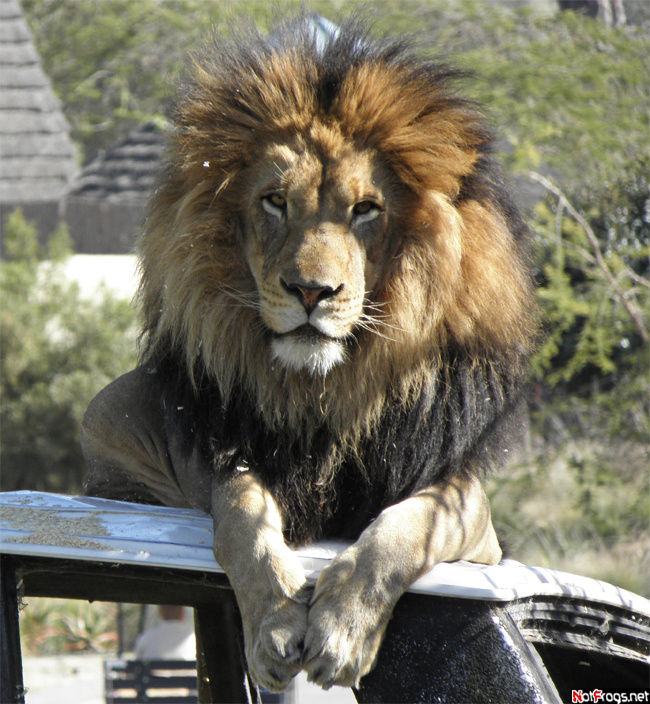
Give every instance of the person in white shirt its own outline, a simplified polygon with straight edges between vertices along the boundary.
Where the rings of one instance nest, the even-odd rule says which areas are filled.
[[[137,639],[134,650],[134,659],[143,660],[167,659],[196,660],[196,646],[193,619],[186,618],[185,608],[181,606],[162,605],[157,608],[161,619],[159,624],[141,634]]]

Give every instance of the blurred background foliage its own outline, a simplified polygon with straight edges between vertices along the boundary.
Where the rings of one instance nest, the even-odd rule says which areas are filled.
[[[498,530],[513,558],[601,577],[650,597],[649,347],[647,337],[650,314],[649,260],[650,232],[650,33],[648,25],[615,27],[569,12],[537,12],[535,3],[468,0],[380,0],[372,4],[372,19],[380,33],[414,32],[423,52],[433,53],[472,72],[463,89],[481,103],[498,136],[497,149],[525,210],[532,232],[531,258],[537,280],[545,334],[534,362],[527,424],[510,467],[491,479],[488,486]],[[88,401],[103,385],[135,363],[134,314],[129,305],[106,294],[93,301],[81,300],[75,286],[63,280],[57,263],[66,252],[64,233],[55,233],[48,252],[39,252],[30,224],[14,214],[1,268],[2,322],[2,489],[33,488],[77,492],[82,471],[77,441],[79,420]],[[45,70],[52,80],[85,163],[147,119],[165,123],[188,52],[199,49],[210,31],[226,32],[243,15],[264,29],[275,19],[300,10],[301,2],[189,0],[22,0]],[[360,2],[316,1],[308,7],[335,22],[341,15],[364,6]]]
[[[61,266],[71,253],[67,233],[62,226],[51,237],[46,249],[39,248],[35,227],[24,219],[19,210],[8,218],[4,242],[5,256],[0,262],[0,326],[2,341],[0,348],[0,405],[2,420],[2,441],[0,445],[0,464],[2,468],[2,490],[32,489],[64,492],[80,490],[83,473],[83,462],[79,442],[80,422],[90,399],[103,386],[135,364],[135,314],[129,302],[116,299],[107,291],[91,302],[81,298],[78,286],[66,278]]]
[[[24,655],[50,655],[81,652],[109,652],[118,650],[118,635],[116,629],[118,604],[80,602],[75,600],[65,600],[49,598],[29,598],[21,623],[21,644]]]

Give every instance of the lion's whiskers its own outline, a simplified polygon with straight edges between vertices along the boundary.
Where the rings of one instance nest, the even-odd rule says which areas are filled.
[[[357,327],[367,331],[387,341],[396,342],[397,340],[379,329],[380,328],[385,328],[394,330],[398,332],[403,332],[403,330],[397,326],[389,324],[376,315],[372,315],[364,312],[357,322]]]
[[[391,315],[381,310],[388,303],[384,302],[376,302],[366,299],[364,302],[364,309],[360,321],[361,327],[381,336],[388,340],[395,341],[393,338],[380,334],[377,328],[381,328],[393,330],[402,333],[406,331],[401,327],[385,321],[393,319]]]
[[[368,308],[375,309],[380,309],[386,306],[389,303],[386,301],[373,301],[368,297],[371,292],[365,292],[363,302],[364,300],[364,306]]]
[[[231,287],[222,285],[219,289],[222,293],[238,302],[239,307],[243,307],[250,308],[256,311],[260,311],[260,304],[256,293],[245,293]]]

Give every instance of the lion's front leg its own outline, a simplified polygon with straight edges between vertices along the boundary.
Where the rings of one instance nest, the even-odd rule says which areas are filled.
[[[234,590],[242,618],[246,656],[250,674],[257,683],[271,690],[283,690],[300,669],[304,636],[306,630],[309,594],[305,588],[305,577],[301,564],[283,539],[281,518],[273,498],[252,473],[248,471],[239,473],[226,482],[215,480],[212,499],[212,510],[214,521],[214,551],[216,559],[224,569]]]
[[[357,542],[343,552],[322,572],[316,585],[309,611],[304,660],[309,679],[326,688],[333,685],[358,686],[361,677],[368,673],[374,664],[389,618],[396,603],[412,582],[439,562],[463,559],[489,564],[498,563],[502,554],[491,522],[489,503],[478,480],[454,480],[444,487],[432,487],[383,511],[361,535]]]

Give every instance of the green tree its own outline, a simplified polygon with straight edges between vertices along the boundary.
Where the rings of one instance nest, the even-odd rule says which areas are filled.
[[[540,15],[524,5],[514,9],[481,0],[404,0],[398,6],[387,0],[380,0],[372,6],[372,19],[385,33],[417,32],[424,50],[447,58],[476,74],[470,87],[509,146],[503,157],[512,168],[527,170],[546,164],[567,179],[594,183],[615,179],[640,153],[650,153],[647,136],[650,125],[650,92],[648,88],[650,37],[642,29],[618,28],[568,12]],[[263,28],[274,18],[283,18],[301,8],[301,2],[289,0],[272,4],[257,0],[234,0],[226,5],[218,0],[72,0],[23,0],[22,4],[35,36],[36,45],[87,161],[99,150],[108,148],[142,120],[165,118],[189,52],[199,50],[211,31],[228,34],[233,18],[245,16]],[[342,13],[365,7],[361,0],[351,0],[343,5],[333,0],[314,0],[309,7],[335,21]]]
[[[175,87],[190,52],[199,50],[211,31],[225,31],[234,14],[245,15],[263,25],[273,13],[272,5],[262,0],[238,0],[225,4],[219,0],[60,0],[23,0],[22,5],[34,33],[36,45],[72,128],[72,135],[81,148],[84,161],[88,161],[100,151],[109,148],[135,126],[147,120],[164,121],[175,92]]]
[[[539,293],[546,326],[544,340],[535,360],[536,374],[561,398],[569,395],[578,402],[588,401],[593,407],[602,406],[610,432],[617,437],[635,435],[640,441],[649,434],[647,385],[650,366],[648,324],[650,317],[650,202],[649,159],[640,159],[629,172],[612,183],[575,189],[571,198],[544,177],[533,174],[550,192],[549,201],[538,206],[535,222],[541,283]]]
[[[649,154],[650,103],[649,76],[650,37],[645,29],[632,27],[614,28],[596,20],[569,12],[539,13],[531,5],[479,0],[404,0],[398,6],[381,4],[377,9],[380,24],[388,33],[417,31],[423,50],[435,55],[449,58],[453,63],[472,72],[469,83],[473,95],[485,109],[498,134],[508,143],[502,157],[511,170],[527,171],[544,165],[551,168],[565,181],[595,184],[613,180],[622,173],[642,154]]]
[[[540,279],[539,298],[546,332],[534,363],[541,403],[534,404],[528,451],[492,484],[493,511],[501,533],[519,559],[597,576],[643,594],[650,594],[650,543],[646,533],[650,518],[650,482],[648,445],[650,422],[648,322],[650,318],[650,188],[648,163],[641,158],[628,172],[613,182],[562,190],[542,176],[534,175],[549,190],[549,198],[538,206],[534,220],[537,262]]]
[[[7,220],[4,259],[0,261],[0,294],[3,304],[0,314],[0,404],[2,434],[0,446],[1,490],[33,489],[57,491],[79,491],[84,470],[78,437],[81,418],[90,399],[108,382],[134,365],[134,314],[128,302],[116,299],[107,293],[94,302],[81,299],[77,285],[65,279],[60,267],[69,252],[68,235],[62,227],[53,234],[45,251],[39,249],[35,227],[26,221],[20,211],[14,211]]]

